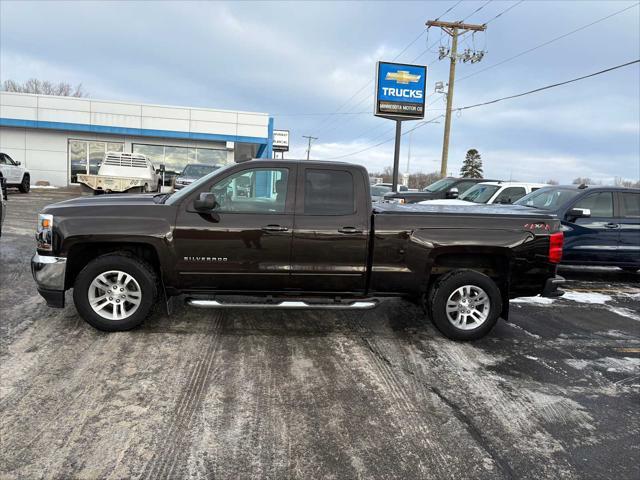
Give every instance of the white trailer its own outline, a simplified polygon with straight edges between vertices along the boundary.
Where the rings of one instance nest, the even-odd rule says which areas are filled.
[[[97,194],[102,193],[143,192],[160,192],[162,185],[162,180],[159,174],[163,168],[156,170],[151,161],[145,156],[141,154],[114,152],[107,152],[103,161],[96,175],[88,174],[78,174],[77,179],[83,186]]]

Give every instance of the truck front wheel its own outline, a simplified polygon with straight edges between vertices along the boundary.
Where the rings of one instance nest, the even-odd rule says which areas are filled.
[[[435,282],[430,291],[429,300],[432,321],[441,332],[449,338],[456,340],[473,340],[481,338],[487,334],[495,325],[502,309],[502,301],[500,291],[492,279],[481,273],[471,270],[456,270],[446,274]]]
[[[75,281],[73,296],[76,307],[82,318],[95,328],[105,331],[120,331],[129,330],[141,324],[151,311],[157,295],[157,277],[151,266],[142,260],[124,253],[102,255],[90,262],[78,275]]]

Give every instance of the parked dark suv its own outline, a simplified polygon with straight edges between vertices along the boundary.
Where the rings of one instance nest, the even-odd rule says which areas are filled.
[[[401,191],[399,192],[391,192],[384,195],[384,200],[396,203],[411,204],[426,200],[443,199],[454,199],[478,183],[482,182],[495,181],[495,180],[471,178],[460,178],[446,177],[435,182],[426,187],[422,191],[416,192]]]
[[[581,186],[552,186],[539,189],[518,200],[515,204],[533,207],[555,213],[560,218],[565,236],[562,264],[616,266],[628,271],[636,271],[640,269],[640,189],[609,187]]]

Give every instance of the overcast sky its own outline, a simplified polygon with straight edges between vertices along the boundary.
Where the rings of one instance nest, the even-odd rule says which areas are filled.
[[[274,115],[276,128],[291,130],[292,158],[305,156],[305,134],[320,137],[311,150],[313,158],[335,158],[364,164],[373,172],[393,163],[393,141],[355,154],[393,136],[393,122],[372,116],[374,67],[377,60],[392,60],[416,39],[396,60],[428,65],[427,88],[431,94],[437,81],[447,81],[448,60],[438,61],[438,46],[449,42],[435,27],[426,32],[423,24],[454,7],[440,19],[488,23],[487,33],[465,36],[460,47],[487,51],[482,63],[458,65],[454,107],[473,104],[559,82],[640,58],[640,8],[637,1],[524,1],[497,18],[493,18],[517,2],[504,1],[360,2],[242,2],[224,3],[202,2],[19,2],[0,0],[0,80],[13,79],[23,81],[31,77],[82,84],[93,98],[264,112]],[[577,175],[610,182],[615,176],[636,180],[640,178],[640,65],[636,64],[611,73],[525,97],[467,111],[453,116],[449,171],[457,173],[467,148],[477,148],[483,157],[486,177],[538,181],[553,179],[568,183]],[[401,170],[407,169],[409,142],[411,152],[410,171],[439,171],[444,121],[424,125],[402,139]],[[511,57],[628,7],[625,11],[505,63],[489,68]],[[444,100],[439,94],[427,98],[427,120],[442,114]],[[418,122],[404,122],[405,132]]]

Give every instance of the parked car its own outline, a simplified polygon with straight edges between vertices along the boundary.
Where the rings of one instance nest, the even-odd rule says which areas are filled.
[[[496,180],[465,178],[458,178],[446,177],[435,182],[426,187],[421,192],[390,192],[384,196],[384,201],[405,204],[418,203],[425,200],[446,199],[454,199],[478,183]]]
[[[13,160],[10,156],[5,153],[0,153],[0,172],[5,180],[7,187],[17,187],[21,193],[28,193],[30,190],[30,173],[25,167],[21,166],[21,162]]]
[[[82,197],[47,206],[38,217],[37,252],[31,263],[38,290],[50,306],[64,307],[65,290],[73,288],[73,300],[80,315],[94,327],[109,331],[132,329],[145,319],[158,299],[186,293],[187,303],[198,307],[299,308],[373,308],[378,296],[411,297],[426,307],[437,327],[449,338],[468,340],[487,335],[500,316],[508,318],[509,298],[541,294],[553,296],[561,279],[556,276],[556,264],[560,259],[563,235],[556,217],[522,207],[504,206],[491,209],[484,206],[465,206],[466,213],[452,207],[380,204],[371,205],[367,171],[360,165],[322,161],[256,160],[223,167],[172,194]],[[216,296],[220,294],[264,297],[263,303],[228,302]]]
[[[0,237],[2,233],[2,227],[6,213],[6,207],[7,193],[6,180],[0,172]]]
[[[160,192],[162,184],[161,172],[165,168],[162,164],[157,171],[152,162],[144,155],[140,154],[116,152],[107,152],[99,168],[97,175],[91,174],[77,174],[77,181],[82,184],[85,190],[91,191],[95,194],[106,193],[137,193]]]
[[[555,214],[561,220],[565,238],[562,264],[584,265],[616,266],[628,271],[637,271],[640,267],[640,189],[621,188],[601,186],[551,186],[540,189],[518,200],[515,204],[534,208]]]
[[[176,178],[174,188],[177,190],[181,189],[190,184],[194,181],[220,168],[220,165],[196,164],[189,164],[184,169]]]
[[[404,185],[397,185],[398,191],[403,192],[408,192],[409,190],[408,186]],[[393,186],[393,184],[391,183],[386,183],[382,182],[384,183],[378,183],[374,185],[379,186],[387,187],[391,190]]]
[[[372,202],[377,202],[383,199],[385,194],[392,191],[392,187],[380,184],[371,185],[370,189]]]
[[[483,182],[475,185],[470,188],[456,199],[450,199],[430,200],[419,202],[421,204],[468,205],[468,202],[488,204],[511,204],[526,195],[540,188],[548,186],[544,184],[534,183],[506,182]]]

